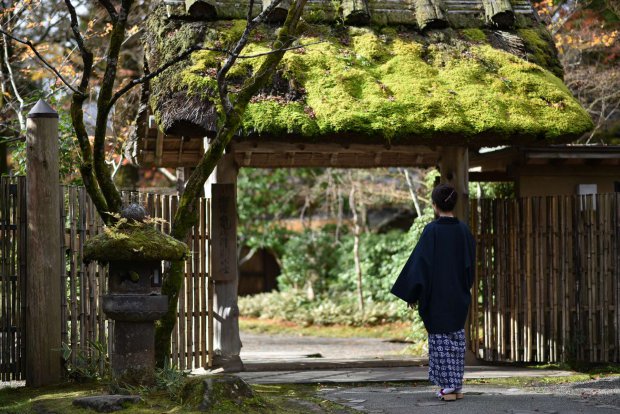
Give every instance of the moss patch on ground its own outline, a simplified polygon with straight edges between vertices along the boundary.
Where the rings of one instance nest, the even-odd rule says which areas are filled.
[[[355,412],[317,397],[316,392],[318,387],[310,385],[252,385],[256,397],[248,399],[241,405],[231,401],[224,401],[209,411],[202,411],[198,409],[201,378],[189,378],[187,382],[182,399],[174,401],[165,391],[141,391],[142,402],[129,406],[119,413],[134,414],[174,414],[178,413],[243,414],[253,413],[262,414],[296,414],[307,411],[309,407],[315,407],[325,414]],[[108,388],[105,384],[67,384],[61,386],[36,389],[22,387],[18,388],[5,388],[0,390],[0,412],[10,414],[52,413],[81,414],[94,413],[92,411],[72,406],[73,398],[106,393]],[[193,393],[192,388],[196,388]]]
[[[275,135],[290,134],[312,137],[354,133],[361,136],[380,137],[393,142],[406,142],[414,137],[440,140],[442,136],[456,136],[475,145],[475,136],[493,136],[493,142],[519,144],[519,140],[555,142],[559,138],[578,136],[592,127],[592,120],[559,78],[557,57],[544,29],[533,28],[521,29],[517,33],[524,41],[528,54],[528,61],[491,46],[481,29],[444,30],[422,35],[412,31],[393,28],[347,28],[307,24],[299,43],[309,46],[287,52],[272,84],[252,100],[244,117],[243,134]],[[212,22],[208,24],[184,23],[167,19],[160,9],[147,23],[147,53],[154,67],[196,43],[222,48],[229,47],[243,26],[243,21]],[[223,53],[199,51],[192,55],[191,64],[181,63],[152,82],[151,104],[157,114],[167,96],[181,91],[190,95],[196,95],[216,106],[214,87],[215,67],[226,58]],[[244,54],[249,55],[269,50],[275,34],[273,27],[263,25],[254,34]],[[262,60],[241,58],[229,77],[232,92],[257,68]]]

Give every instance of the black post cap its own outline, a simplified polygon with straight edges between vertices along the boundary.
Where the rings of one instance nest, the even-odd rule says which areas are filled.
[[[38,101],[28,114],[28,118],[57,118],[59,117],[57,112],[43,100],[39,99]]]

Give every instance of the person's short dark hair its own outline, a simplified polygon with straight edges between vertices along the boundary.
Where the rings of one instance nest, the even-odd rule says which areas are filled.
[[[456,205],[458,198],[458,194],[455,188],[448,184],[441,184],[433,189],[431,198],[433,202],[439,210],[445,212],[449,212],[453,211]]]

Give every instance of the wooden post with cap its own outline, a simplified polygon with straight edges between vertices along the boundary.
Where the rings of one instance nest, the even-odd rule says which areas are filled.
[[[463,146],[445,147],[440,149],[439,168],[441,175],[441,183],[452,185],[458,193],[458,198],[454,212],[457,218],[467,224],[469,224],[469,163],[468,148]],[[479,363],[476,356],[471,349],[466,349],[465,361],[467,365],[478,365]],[[469,339],[469,315],[465,326],[466,333],[466,338]],[[472,298],[473,302],[477,298]]]
[[[28,254],[26,284],[26,386],[37,387],[59,383],[62,377],[61,344],[61,254],[59,246],[61,238],[58,145],[58,113],[42,100],[39,100],[28,114],[26,139],[27,167],[27,250]]]

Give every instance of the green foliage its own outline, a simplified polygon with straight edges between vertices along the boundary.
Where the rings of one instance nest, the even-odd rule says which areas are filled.
[[[416,219],[410,230],[406,233],[395,231],[385,234],[379,234],[367,233],[362,236],[360,249],[361,255],[362,283],[364,295],[367,300],[387,302],[399,301],[390,292],[391,287],[418,241],[425,226],[433,219],[433,214],[428,213]],[[346,261],[339,270],[337,282],[330,289],[334,292],[344,291],[349,292],[355,292],[357,284],[353,263],[352,248],[340,252],[341,257],[346,257]],[[343,245],[352,246],[352,244]]]
[[[277,280],[281,290],[310,288],[316,293],[324,293],[341,269],[338,265],[342,252],[342,246],[336,239],[334,226],[326,226],[318,231],[307,229],[303,232],[292,235],[285,246],[285,253],[282,258],[282,273]]]
[[[73,351],[68,344],[62,342],[61,354],[64,362],[64,366],[67,373],[67,377],[72,380],[78,382],[88,382],[98,380],[108,376],[110,368],[107,352],[107,347],[103,343],[96,341],[89,341],[86,349],[78,349],[75,352],[75,358],[72,359]]]
[[[171,366],[167,362],[164,367],[156,369],[155,374],[155,389],[158,390],[164,391],[172,401],[180,402],[183,389],[188,374],[180,370],[175,366]]]
[[[249,248],[266,248],[270,250],[279,258],[283,256],[285,251],[285,244],[291,234],[284,226],[282,219],[297,215],[304,204],[304,200],[299,193],[299,188],[306,188],[312,184],[316,175],[316,170],[308,169],[296,169],[292,170],[278,169],[273,170],[244,168],[239,171],[237,184],[238,194],[238,204],[239,228],[240,244]]]
[[[282,292],[272,292],[239,298],[239,304],[240,314],[246,316],[289,321],[302,325],[323,325],[374,326],[392,322],[414,321],[418,317],[416,313],[407,310],[404,304],[395,301],[389,302],[367,302],[364,314],[360,312],[355,295],[342,292],[336,297],[327,296],[319,300],[309,300],[304,292],[291,290]]]
[[[480,196],[482,198],[499,198],[504,199],[516,197],[514,182],[489,182],[473,183],[473,182],[469,184],[469,195],[470,199]]]

